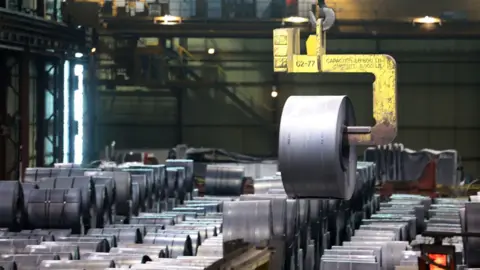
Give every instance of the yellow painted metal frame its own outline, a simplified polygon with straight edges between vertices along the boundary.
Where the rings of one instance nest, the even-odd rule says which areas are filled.
[[[364,145],[381,145],[390,143],[395,139],[397,132],[397,119],[396,90],[397,79],[396,70],[396,62],[391,56],[382,54],[373,54],[369,55],[357,54],[348,55],[338,54],[326,54],[326,46],[325,31],[322,30],[322,20],[318,19],[316,27],[316,35],[310,35],[306,43],[307,55],[300,55],[300,30],[297,28],[282,28],[274,30],[274,72],[301,73],[317,73],[321,72],[332,73],[370,73],[375,76],[375,80],[373,84],[373,116],[376,122],[375,126],[371,127],[347,127],[349,143]]]

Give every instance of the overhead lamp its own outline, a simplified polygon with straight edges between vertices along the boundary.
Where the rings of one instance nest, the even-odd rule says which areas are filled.
[[[215,54],[215,49],[214,48],[210,48],[207,50],[208,54],[212,55]]]
[[[442,22],[440,18],[436,17],[426,16],[422,17],[420,17],[413,19],[413,24],[429,24],[427,25],[437,24],[441,25]]]
[[[272,86],[271,96],[272,98],[276,98],[278,95],[277,89],[276,86]]]
[[[95,48],[91,48],[91,53],[95,53],[96,52],[96,48],[94,47]]]
[[[284,22],[290,23],[297,24],[307,23],[309,21],[308,18],[296,16],[289,16],[291,17],[284,18],[283,21]]]
[[[75,58],[82,58],[83,57],[83,53],[79,52],[76,52],[75,54]]]
[[[175,25],[181,23],[182,19],[182,18],[178,16],[169,15],[166,15],[162,16],[158,16],[154,18],[154,23],[156,24],[171,25]]]

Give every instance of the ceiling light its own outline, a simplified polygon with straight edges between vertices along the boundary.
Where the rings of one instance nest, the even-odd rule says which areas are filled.
[[[297,24],[307,23],[309,21],[308,18],[301,17],[297,16],[292,16],[290,17],[284,18],[283,21],[284,22],[292,23]]]
[[[82,58],[83,57],[83,53],[79,52],[76,52],[75,55],[76,58]]]
[[[96,48],[92,48],[91,51],[91,53],[95,53],[96,52]]]
[[[415,18],[413,21],[414,25],[415,23],[422,24],[441,24],[441,19],[437,17],[424,16],[424,17]]]
[[[272,90],[271,95],[272,98],[276,98],[278,96],[278,92],[276,90]]]
[[[209,48],[207,52],[209,52],[207,53],[211,55],[215,54],[215,49],[213,48]]]
[[[156,24],[171,25],[175,25],[181,23],[182,18],[178,16],[169,15],[165,15],[163,16],[159,16],[154,18],[154,23]]]

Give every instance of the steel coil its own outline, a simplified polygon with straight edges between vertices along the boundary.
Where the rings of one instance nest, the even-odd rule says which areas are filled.
[[[152,240],[154,241],[149,243],[153,245],[164,246],[168,247],[168,253],[167,257],[175,258],[182,255],[187,256],[192,256],[193,254],[192,241],[189,235],[183,234],[166,234],[164,235],[156,235],[154,239],[149,238],[149,241]]]
[[[230,166],[224,165],[208,164],[206,169],[205,184],[205,195],[235,196],[242,195],[245,181],[245,171],[244,167],[240,166]]]
[[[256,194],[254,195],[241,195],[240,200],[248,201],[257,200],[270,200],[272,204],[272,210],[273,236],[282,237],[286,235],[286,198],[279,198],[273,195],[260,195]]]
[[[271,189],[284,189],[281,177],[279,176],[273,176],[269,177],[257,178],[253,180],[254,192],[256,194],[263,194],[267,193]]]
[[[145,175],[138,175],[132,174],[131,176],[132,180],[132,184],[137,184],[139,190],[138,195],[138,199],[139,211],[146,211],[149,207],[150,209],[148,197],[149,191],[147,180]]]
[[[39,179],[37,183],[40,189],[65,189],[76,188],[81,191],[82,212],[83,222],[87,228],[96,227],[97,223],[96,222],[97,213],[96,204],[95,187],[94,183],[90,177],[86,176],[81,176],[79,177],[65,177],[45,178]]]
[[[95,193],[96,213],[97,215],[95,220],[96,220],[95,228],[101,228],[106,224],[107,224],[111,223],[112,215],[112,209],[109,202],[108,194],[106,186],[102,185],[95,185]]]
[[[5,227],[9,228],[13,230],[17,230],[23,226],[24,218],[23,219],[24,209],[24,201],[22,187],[19,181],[0,181],[0,196],[2,199],[0,202],[0,214],[2,218],[0,218],[0,227]]]
[[[24,250],[26,253],[39,254],[70,254],[72,260],[79,260],[80,258],[80,251],[78,246],[70,245],[72,246],[62,246],[64,245],[57,246],[35,245],[27,245]],[[62,256],[60,256],[60,259],[67,259]]]
[[[279,167],[282,175],[282,179],[285,189],[289,196],[297,198],[327,198],[350,199],[355,188],[356,162],[356,151],[354,146],[348,144],[344,138],[345,126],[355,126],[355,117],[352,104],[349,98],[345,96],[290,96],[284,106],[280,125],[279,146]]]
[[[14,262],[10,262],[0,261],[0,268],[4,270],[17,270],[17,264]]]
[[[129,202],[129,206],[131,210],[131,211],[127,217],[126,215],[127,220],[133,215],[137,216],[139,214],[141,206],[140,207],[141,201],[141,191],[140,193],[141,188],[139,184],[140,183],[132,183],[132,198]]]
[[[146,244],[154,244],[157,242],[156,238],[160,238],[160,240],[167,235],[172,235],[179,236],[184,235],[189,237],[191,241],[192,249],[192,255],[196,255],[198,248],[201,244],[203,239],[199,231],[197,230],[186,230],[171,228],[170,228],[166,230],[159,231],[156,233],[150,233],[145,236],[144,240]]]
[[[160,217],[132,217],[130,221],[130,224],[134,224],[157,225],[173,225],[175,224],[174,219],[173,217],[168,217],[162,216],[164,217],[158,216]]]
[[[132,198],[132,183],[130,173],[121,171],[103,171],[101,172],[86,172],[85,175],[107,177],[112,178],[115,182],[115,192],[116,214],[124,216],[131,216],[131,206],[130,201]]]
[[[470,202],[465,205],[464,224],[465,231],[471,233],[480,233],[480,203],[476,202]],[[474,237],[470,237],[466,239],[466,253],[467,251],[466,257],[468,261],[469,267],[480,267],[480,258],[478,257],[478,253],[480,250],[480,240]]]
[[[166,163],[167,168],[170,167],[183,167],[185,172],[185,177],[184,186],[185,192],[192,192],[194,186],[193,181],[194,183],[194,165],[193,160],[185,159],[168,159],[167,158]]]
[[[25,248],[28,245],[37,244],[40,242],[36,239],[0,239],[0,254],[9,254],[13,253],[13,254],[17,253]]]
[[[233,202],[224,202],[223,231],[223,239],[225,242],[242,239],[248,243],[257,244],[270,239],[272,236],[272,212],[271,201],[237,201]]]
[[[69,246],[67,247],[75,246],[79,248],[80,256],[81,257],[85,254],[93,252],[108,252],[110,247],[109,246],[108,242],[104,239],[94,239],[90,240],[84,239],[86,240],[80,240],[74,241],[76,240],[68,241],[59,241],[51,242],[49,241],[41,242],[41,245],[50,246]]]
[[[139,228],[104,228],[102,229],[90,229],[87,233],[87,235],[98,235],[96,236],[105,235],[114,235],[116,236],[118,241],[120,242],[131,243],[142,243],[143,239],[143,235]]]
[[[122,254],[129,255],[133,254],[138,255],[146,255],[153,259],[161,258],[165,256],[165,254],[164,250],[154,250],[146,248],[132,248],[120,247],[122,248],[116,247],[118,248],[112,248],[110,251],[111,254],[116,254],[120,255]]]
[[[37,183],[29,182],[23,182],[25,183],[21,183],[22,187],[23,194],[23,198],[24,202],[23,201],[24,213],[24,218],[26,223],[28,224],[28,220],[27,209],[29,195],[32,190],[37,189],[38,189],[38,187]]]
[[[41,261],[46,260],[60,260],[60,257],[58,255],[50,254],[4,254],[0,255],[0,261],[9,262],[15,262],[18,268],[20,269],[31,270],[35,269],[39,266]]]
[[[27,210],[30,226],[37,228],[53,228],[62,229],[71,228],[74,233],[83,233],[84,228],[81,216],[82,211],[81,208],[82,203],[81,198],[81,191],[78,189],[70,189],[66,190],[60,189],[41,189],[37,190],[32,190],[29,195]]]
[[[45,260],[40,263],[39,270],[44,270],[55,269],[59,270],[72,269],[89,269],[102,270],[106,268],[115,268],[115,261],[106,259],[108,260],[89,260],[63,261],[59,261]]]
[[[146,208],[150,208],[153,206],[153,202],[156,196],[155,194],[156,192],[155,190],[156,188],[153,169],[149,168],[135,168],[129,167],[128,169],[124,169],[124,171],[130,172],[133,181],[135,176],[135,178],[139,179],[139,176],[143,176],[145,179],[145,196]]]

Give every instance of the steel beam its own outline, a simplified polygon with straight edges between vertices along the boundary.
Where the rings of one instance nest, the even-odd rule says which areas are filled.
[[[236,19],[220,20],[184,19],[181,24],[171,25],[154,24],[152,17],[105,17],[104,20],[109,27],[100,31],[101,35],[153,36],[172,37],[192,37],[211,38],[215,37],[236,38],[271,38],[273,29],[288,26],[279,19],[263,20],[240,20]],[[440,26],[432,29],[423,29],[423,27],[412,25],[412,21],[378,20],[371,21],[359,20],[336,20],[334,28],[329,30],[328,35],[329,38],[404,38],[411,37],[424,39],[433,38],[447,38],[445,37],[472,39],[480,37],[480,21],[454,21],[446,22]],[[308,24],[294,26],[302,29],[302,33],[306,36],[311,32]]]

